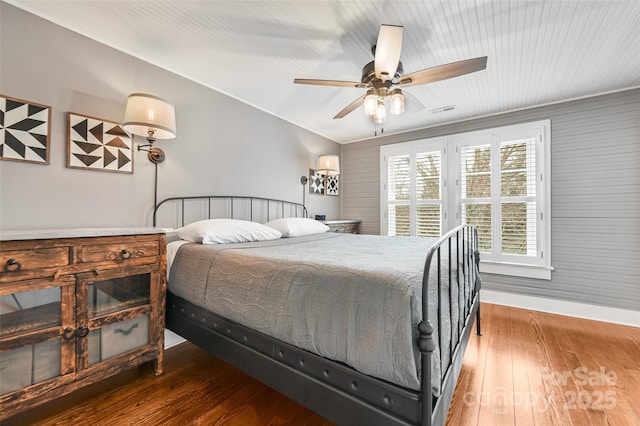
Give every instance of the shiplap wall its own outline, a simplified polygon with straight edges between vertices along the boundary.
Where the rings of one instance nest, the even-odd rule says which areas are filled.
[[[362,219],[362,233],[377,234],[380,229],[380,192],[379,147],[383,145],[544,119],[551,119],[552,215],[552,264],[555,269],[551,281],[487,274],[483,274],[483,287],[487,289],[635,310],[640,310],[640,88],[626,91],[514,112],[343,145],[341,185],[343,200],[343,217]]]

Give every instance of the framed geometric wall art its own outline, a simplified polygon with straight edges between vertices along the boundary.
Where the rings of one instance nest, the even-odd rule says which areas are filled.
[[[315,194],[324,195],[325,191],[325,176],[318,173],[316,170],[310,169],[309,172],[309,190],[310,194]]]
[[[325,190],[326,195],[337,196],[339,196],[339,175],[330,175],[326,177],[326,192]]]
[[[36,103],[0,95],[0,160],[20,161],[31,163],[48,165],[50,153],[50,135],[51,107]]]
[[[133,173],[133,140],[122,128],[119,123],[69,112],[68,119],[67,167],[80,169],[124,173]]]

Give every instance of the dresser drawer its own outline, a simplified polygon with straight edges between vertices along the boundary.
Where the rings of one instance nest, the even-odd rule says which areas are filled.
[[[69,264],[69,247],[54,247],[50,248],[39,248],[20,250],[2,250],[0,253],[0,276],[5,276],[10,277],[12,273],[37,271],[39,269],[61,267]]]
[[[121,263],[133,259],[157,256],[160,254],[160,247],[158,239],[150,241],[115,242],[102,244],[91,244],[81,246],[78,251],[78,263],[85,263],[110,261],[116,263]]]

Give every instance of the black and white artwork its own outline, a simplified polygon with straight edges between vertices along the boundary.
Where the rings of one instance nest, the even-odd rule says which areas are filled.
[[[339,195],[339,175],[331,175],[326,177],[326,195],[337,196]]]
[[[19,161],[31,163],[49,165],[49,159],[51,107],[6,96],[0,94],[0,160]]]
[[[133,140],[123,129],[120,124],[105,120],[68,112],[68,144],[67,167],[81,169],[125,173],[133,173]]]
[[[309,190],[310,194],[314,194],[325,195],[325,177],[317,172],[316,170],[310,169],[309,174]]]

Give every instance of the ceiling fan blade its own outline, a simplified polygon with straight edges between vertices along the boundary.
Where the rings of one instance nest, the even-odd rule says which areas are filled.
[[[343,81],[329,80],[307,79],[294,79],[294,83],[298,84],[317,85],[322,86],[345,87],[349,87],[362,88],[368,86],[360,82]]]
[[[342,110],[335,116],[334,115],[333,119],[337,119],[342,118],[356,109],[363,104],[366,95],[363,95],[354,101]]]
[[[398,79],[398,85],[403,86],[413,86],[423,84],[431,83],[471,73],[482,70],[486,68],[487,57],[485,56],[437,66],[412,73],[405,75]]]
[[[425,106],[420,100],[410,93],[406,91],[402,91],[405,98],[405,112],[418,112],[424,110]]]
[[[401,53],[402,44],[403,26],[381,25],[375,49],[375,73],[376,77],[384,81],[393,79],[397,69]]]

